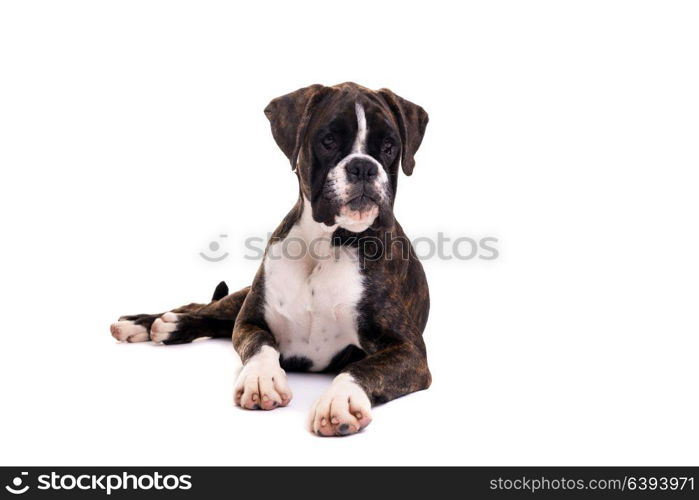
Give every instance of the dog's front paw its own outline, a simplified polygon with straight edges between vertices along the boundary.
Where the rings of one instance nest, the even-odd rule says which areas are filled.
[[[344,373],[337,376],[328,390],[319,398],[311,409],[309,421],[309,430],[321,436],[343,436],[353,434],[368,426],[372,419],[371,414],[371,403],[366,393],[354,380],[349,374]]]
[[[269,410],[288,405],[292,397],[291,391],[288,385],[286,374],[279,364],[279,353],[270,346],[262,346],[261,351],[246,362],[238,376],[234,389],[234,396],[235,404],[246,409],[258,409]]]

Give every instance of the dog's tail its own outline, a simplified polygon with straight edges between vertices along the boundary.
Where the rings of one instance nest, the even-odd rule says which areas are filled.
[[[211,300],[216,301],[221,299],[225,297],[229,294],[229,289],[225,281],[221,281],[217,286],[214,292]]]

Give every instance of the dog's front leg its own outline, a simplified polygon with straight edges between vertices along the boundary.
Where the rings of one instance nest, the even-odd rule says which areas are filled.
[[[271,333],[250,322],[238,320],[234,328],[233,335],[234,346],[244,365],[239,373],[234,388],[234,398],[235,404],[243,408],[253,410],[269,410],[288,405],[292,397],[285,372],[280,365],[276,341]]]
[[[310,430],[321,436],[346,435],[355,433],[367,426],[371,421],[371,406],[391,400],[410,393],[428,388],[431,382],[431,377],[427,364],[424,346],[420,337],[415,343],[411,341],[396,341],[362,360],[349,365],[334,379],[330,388],[320,397],[311,410],[309,422]]]

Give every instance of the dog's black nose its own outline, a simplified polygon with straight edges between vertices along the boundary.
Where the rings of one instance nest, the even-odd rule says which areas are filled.
[[[378,169],[375,163],[366,159],[358,158],[350,160],[346,166],[349,182],[368,181],[377,175]]]

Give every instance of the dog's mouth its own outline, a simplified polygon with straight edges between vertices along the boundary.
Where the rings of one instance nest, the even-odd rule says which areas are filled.
[[[379,214],[379,205],[375,199],[369,194],[363,193],[347,201],[340,209],[340,216],[346,223],[361,225],[371,225]]]
[[[378,207],[378,203],[373,196],[365,192],[351,199],[345,203],[345,206],[354,211],[362,212],[366,212],[374,207]]]
[[[386,186],[368,182],[357,182],[344,185],[331,178],[324,184],[318,200],[314,206],[317,221],[323,222],[328,226],[337,226],[356,233],[362,232],[371,227],[375,230],[392,227],[393,221],[392,208],[388,191]]]

